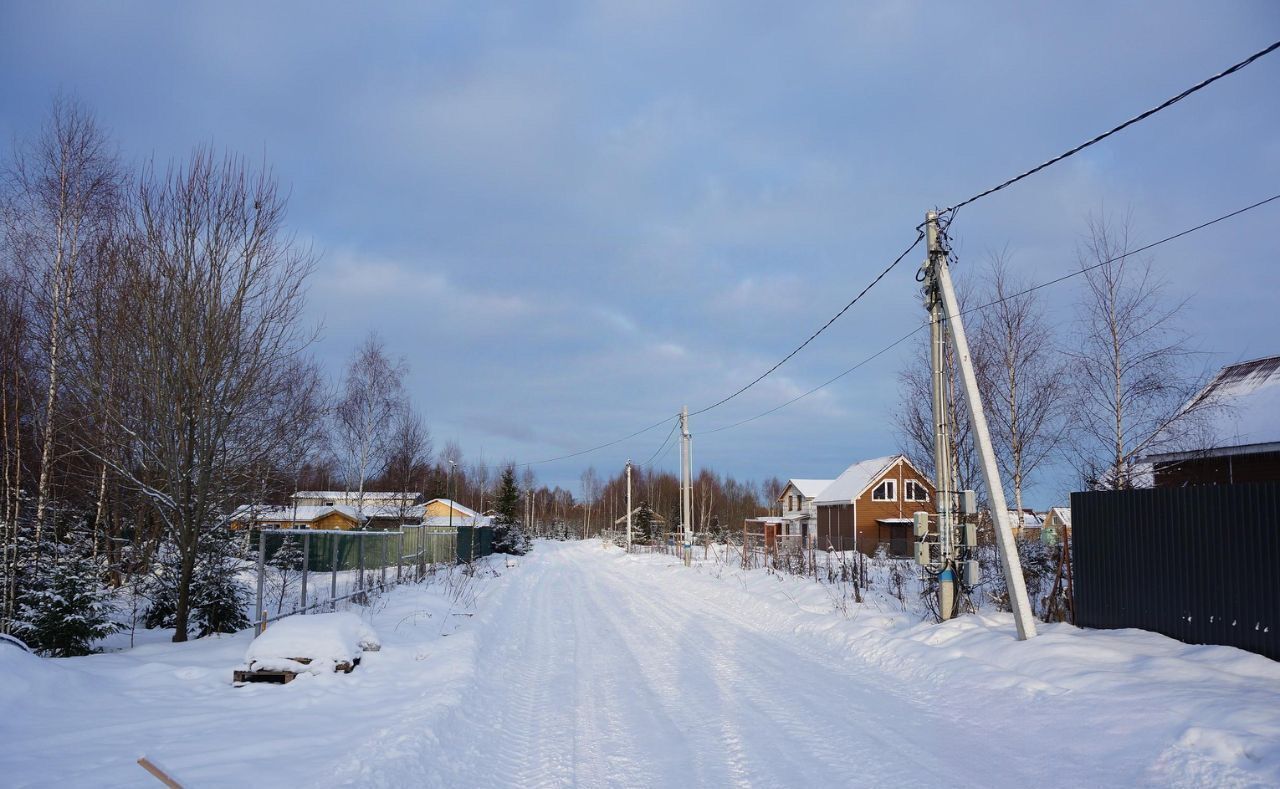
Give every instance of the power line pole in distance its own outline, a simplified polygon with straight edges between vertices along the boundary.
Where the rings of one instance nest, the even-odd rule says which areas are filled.
[[[630,460],[628,459],[626,466],[626,548],[628,553],[631,552],[632,546],[632,465]]]
[[[690,567],[692,550],[692,471],[691,438],[688,428],[688,410],[686,406],[681,409],[680,419],[681,441],[681,516],[683,528],[683,544],[684,564]]]

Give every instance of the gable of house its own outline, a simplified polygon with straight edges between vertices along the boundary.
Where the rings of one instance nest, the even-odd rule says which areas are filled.
[[[790,479],[776,500],[781,506],[784,511],[795,511],[804,509],[834,480],[814,479]]]
[[[451,516],[458,520],[467,520],[478,519],[482,517],[479,513],[452,500],[441,498],[437,498],[426,503],[423,507],[423,519],[443,518],[447,519]]]

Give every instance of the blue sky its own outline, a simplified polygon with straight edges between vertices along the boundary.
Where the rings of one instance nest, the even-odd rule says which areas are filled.
[[[836,311],[909,242],[926,209],[955,202],[1100,131],[1280,38],[1280,7],[1273,2],[1193,3],[934,4],[921,2],[679,3],[514,2],[405,4],[393,8],[335,4],[4,3],[0,10],[0,135],[31,135],[57,89],[76,94],[97,112],[129,161],[169,161],[208,141],[270,162],[291,193],[291,227],[320,254],[307,318],[324,325],[316,354],[332,372],[371,328],[411,364],[413,393],[438,442],[457,438],[470,458],[536,460],[617,438],[678,410],[712,403],[765,370]],[[1280,53],[1058,167],[962,211],[953,228],[960,257],[955,276],[1006,244],[1018,269],[1037,282],[1070,270],[1089,212],[1131,210],[1138,239],[1150,241],[1280,191]],[[695,439],[695,461],[744,478],[836,476],[849,462],[898,449],[890,422],[905,347],[772,417]],[[1154,251],[1174,295],[1191,299],[1184,325],[1211,364],[1277,352],[1274,295],[1280,287],[1272,234],[1280,209],[1270,207]],[[695,434],[769,409],[848,367],[920,321],[912,259],[818,340],[761,385],[691,425]],[[569,484],[589,462],[606,471],[650,456],[667,431],[657,430],[592,455],[535,467],[542,480]],[[1071,484],[1066,469],[1044,473],[1028,498],[1039,507],[1057,503]],[[1076,283],[1045,290],[1048,314],[1066,332]]]

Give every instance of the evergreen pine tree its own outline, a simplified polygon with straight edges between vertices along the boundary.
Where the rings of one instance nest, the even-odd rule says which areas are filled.
[[[651,539],[654,526],[654,512],[647,502],[641,502],[637,508],[632,518],[633,542],[638,542],[642,544],[648,544]]]
[[[237,579],[241,557],[229,531],[217,528],[201,536],[197,561],[192,579],[190,624],[197,629],[197,638],[214,633],[233,633],[249,627],[252,621],[244,612],[251,602],[248,588]],[[171,545],[164,545],[150,577],[144,588],[150,603],[144,622],[147,628],[174,627],[175,620],[179,554]]]
[[[45,561],[50,563],[47,572],[35,577],[18,604],[18,635],[39,652],[54,657],[67,657],[91,654],[95,641],[123,628],[112,619],[113,609],[110,592],[102,582],[103,568],[76,545],[60,546],[52,551],[47,547]]]
[[[520,494],[516,479],[515,467],[512,463],[503,468],[495,506],[493,549],[495,553],[522,555],[528,552],[530,544],[520,519]]]
[[[281,612],[290,588],[295,580],[300,578],[303,561],[303,557],[300,539],[291,535],[285,535],[279,547],[266,563],[275,571],[269,579],[272,591],[276,597],[276,607],[277,613]]]
[[[241,557],[230,532],[225,529],[214,529],[204,535],[192,585],[192,622],[197,629],[197,638],[216,633],[233,633],[249,627],[251,623],[244,610],[250,603],[248,588],[237,579]]]

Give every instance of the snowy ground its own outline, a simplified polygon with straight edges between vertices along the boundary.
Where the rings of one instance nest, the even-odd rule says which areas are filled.
[[[377,786],[867,786],[938,785],[983,786],[1280,785],[1280,664],[1230,648],[1190,646],[1138,631],[1094,632],[1044,625],[1039,639],[1019,644],[1008,615],[970,616],[942,626],[926,624],[884,594],[868,605],[838,611],[830,588],[807,580],[709,565],[686,569],[667,556],[627,556],[592,543],[542,543],[515,568],[493,562],[475,578],[442,577],[432,584],[397,589],[364,613],[384,642],[352,675],[304,676],[287,686],[230,686],[230,673],[246,652],[248,634],[178,645],[151,643],[117,653],[53,661],[0,650],[0,765],[5,785],[149,785],[134,759],[145,753],[192,786],[372,785]]]

